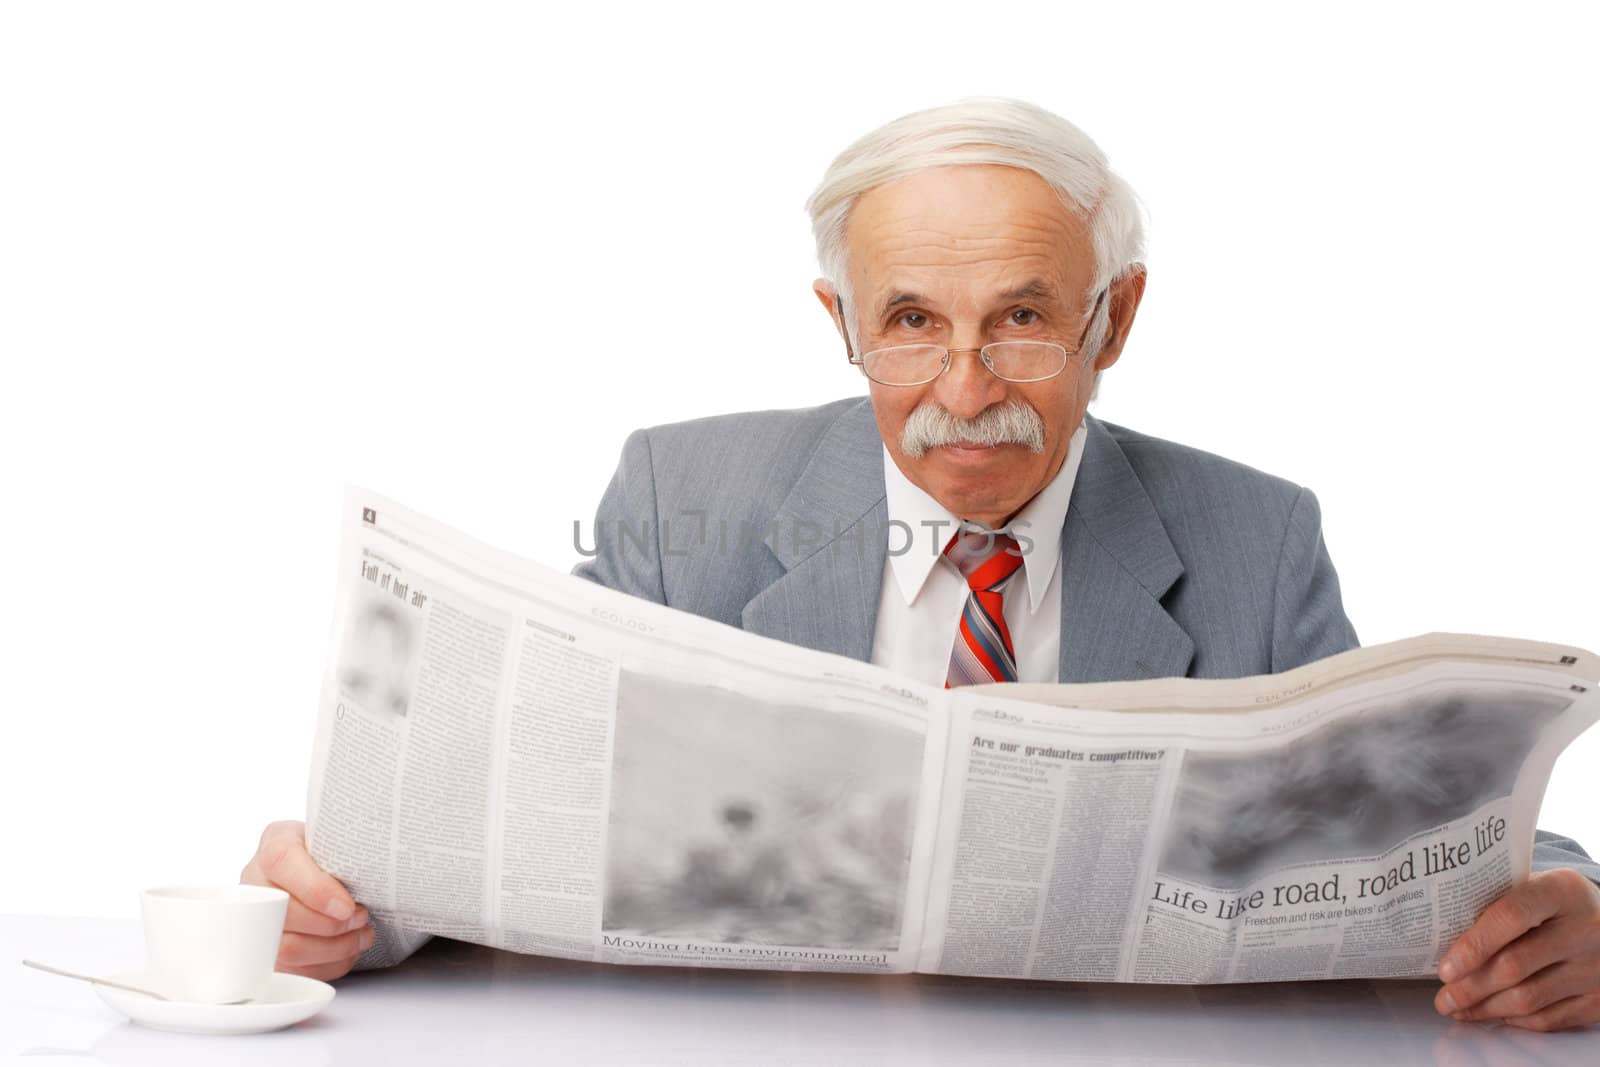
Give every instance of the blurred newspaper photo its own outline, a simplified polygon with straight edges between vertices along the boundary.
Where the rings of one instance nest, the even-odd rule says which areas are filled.
[[[357,966],[392,964],[435,935],[527,953],[621,963],[1109,981],[1197,983],[1432,975],[1443,952],[1488,903],[1529,874],[1536,816],[1556,755],[1600,714],[1600,665],[1590,652],[1526,641],[1438,633],[1347,652],[1281,674],[1230,680],[1171,679],[1068,685],[927,686],[866,663],[781,642],[620,593],[487,547],[372,493],[347,490],[332,646],[324,678],[307,801],[307,839],[314,859],[367,906],[380,936]]]

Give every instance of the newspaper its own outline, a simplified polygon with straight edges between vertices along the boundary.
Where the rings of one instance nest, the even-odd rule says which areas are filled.
[[[380,936],[358,967],[397,962],[434,934],[521,952],[621,963],[1182,983],[1431,975],[1444,951],[1488,903],[1529,874],[1535,816],[1556,755],[1600,713],[1600,663],[1587,651],[1530,642],[1439,633],[1344,653],[1282,674],[1241,679],[933,688],[860,661],[790,645],[617,592],[490,548],[369,492],[347,491],[335,618],[308,788],[307,839],[313,858],[367,905]]]

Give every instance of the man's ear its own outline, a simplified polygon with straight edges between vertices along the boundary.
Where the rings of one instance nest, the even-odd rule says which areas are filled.
[[[1107,298],[1110,304],[1107,335],[1093,363],[1098,371],[1106,370],[1119,359],[1128,336],[1131,331],[1147,280],[1147,271],[1143,264],[1135,264],[1111,285]]]
[[[837,292],[831,283],[825,278],[817,278],[813,285],[813,290],[819,300],[827,311],[842,339],[848,340],[842,318],[839,313]]]

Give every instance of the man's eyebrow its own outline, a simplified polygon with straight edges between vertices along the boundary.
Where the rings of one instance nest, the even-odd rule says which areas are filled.
[[[999,294],[1001,300],[1026,299],[1035,299],[1052,301],[1057,299],[1057,293],[1054,287],[1046,281],[1036,278],[1029,280],[1014,288]]]
[[[880,318],[885,315],[896,306],[907,303],[922,304],[930,303],[927,298],[919,294],[906,291],[902,291],[893,294],[881,304],[879,314]]]
[[[1055,287],[1043,279],[1030,279],[1015,287],[998,294],[999,300],[1033,299],[1049,301],[1055,301],[1059,298]],[[880,305],[879,316],[884,316],[894,308],[902,304],[929,304],[928,298],[920,294],[907,291],[900,291],[894,293]]]

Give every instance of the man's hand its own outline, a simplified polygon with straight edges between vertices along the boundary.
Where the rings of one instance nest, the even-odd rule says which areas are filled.
[[[1558,1030],[1600,1022],[1600,887],[1570,868],[1538,872],[1490,905],[1445,954],[1438,972],[1444,984],[1434,1001],[1439,1012],[1461,1020],[1501,1019],[1508,1025],[1537,1030]]]
[[[278,821],[265,827],[256,853],[240,874],[240,883],[278,887],[290,895],[276,969],[329,982],[349,972],[361,952],[372,945],[376,935],[364,906],[357,904],[343,884],[317,866],[306,848],[303,821]]]

